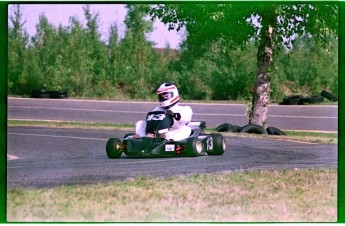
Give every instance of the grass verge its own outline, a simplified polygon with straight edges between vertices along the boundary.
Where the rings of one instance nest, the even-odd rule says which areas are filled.
[[[263,134],[257,135],[259,134],[238,133],[224,133],[222,134],[226,136],[237,137],[248,137],[260,139],[275,139],[289,141],[305,142],[309,143],[322,144],[338,144],[338,133],[329,133],[311,132],[289,131],[284,131],[287,135],[288,136],[283,136],[271,135]]]
[[[134,131],[134,124],[116,124],[106,123],[80,122],[58,121],[36,121],[14,120],[8,120],[7,123],[8,126],[33,126],[42,127],[65,128],[97,129],[112,130],[119,130]],[[221,133],[225,136],[249,137],[261,139],[272,139],[289,140],[305,142],[324,144],[338,144],[338,133],[330,133],[310,132],[288,131],[284,131],[289,135],[287,136],[263,135],[250,134],[246,133]],[[214,132],[214,128],[210,128],[206,129],[207,134]]]
[[[200,174],[182,177],[156,178],[142,177],[120,182],[82,186],[65,186],[53,188],[37,189],[14,189],[8,190],[7,199],[7,221],[12,222],[335,222],[337,218],[337,168],[327,169],[302,169],[274,171],[257,171],[229,172],[214,174]]]

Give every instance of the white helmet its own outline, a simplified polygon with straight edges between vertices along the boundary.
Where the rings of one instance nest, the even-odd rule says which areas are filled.
[[[176,86],[170,83],[163,83],[157,90],[158,100],[159,98],[160,106],[165,110],[170,108],[171,107],[179,101],[179,94]]]

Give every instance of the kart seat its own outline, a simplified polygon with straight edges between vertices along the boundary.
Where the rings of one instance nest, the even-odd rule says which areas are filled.
[[[204,129],[206,128],[206,122],[204,121],[192,121],[187,124],[192,130],[192,132],[195,132],[204,133]]]

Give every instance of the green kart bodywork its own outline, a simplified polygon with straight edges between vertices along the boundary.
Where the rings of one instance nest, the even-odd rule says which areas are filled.
[[[215,133],[213,134],[196,134],[186,139],[179,141],[168,141],[162,138],[155,138],[145,137],[137,139],[132,136],[132,134],[127,134],[123,140],[116,138],[110,138],[107,143],[107,154],[109,158],[120,158],[123,152],[126,156],[134,157],[164,157],[168,156],[170,157],[175,156],[196,157],[202,155],[221,155],[224,153],[226,146],[226,141],[224,137],[220,134]]]
[[[204,155],[222,155],[226,148],[226,140],[220,133],[206,134],[203,133],[206,127],[206,123],[203,121],[193,121],[188,124],[192,130],[192,134],[187,139],[176,141],[160,138],[158,134],[155,134],[155,137],[149,137],[135,138],[133,133],[129,134],[126,134],[122,140],[118,138],[110,138],[107,143],[106,148],[107,156],[110,158],[120,158],[123,152],[126,156],[133,157],[172,157],[176,156],[193,157]]]

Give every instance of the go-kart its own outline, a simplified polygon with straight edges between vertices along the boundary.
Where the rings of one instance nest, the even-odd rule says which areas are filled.
[[[146,133],[151,135],[151,137],[147,136],[139,138],[135,138],[134,133],[126,134],[122,140],[118,138],[111,138],[107,141],[106,148],[106,153],[109,158],[120,158],[123,153],[130,157],[157,157],[180,156],[196,157],[202,155],[222,155],[226,148],[226,140],[222,135],[217,133],[211,134],[204,134],[204,130],[206,127],[205,121],[191,121],[188,125],[192,130],[191,134],[188,138],[178,141],[162,139],[162,134],[166,133],[173,124],[173,119],[166,115],[164,111],[155,111],[147,113],[146,122]]]

